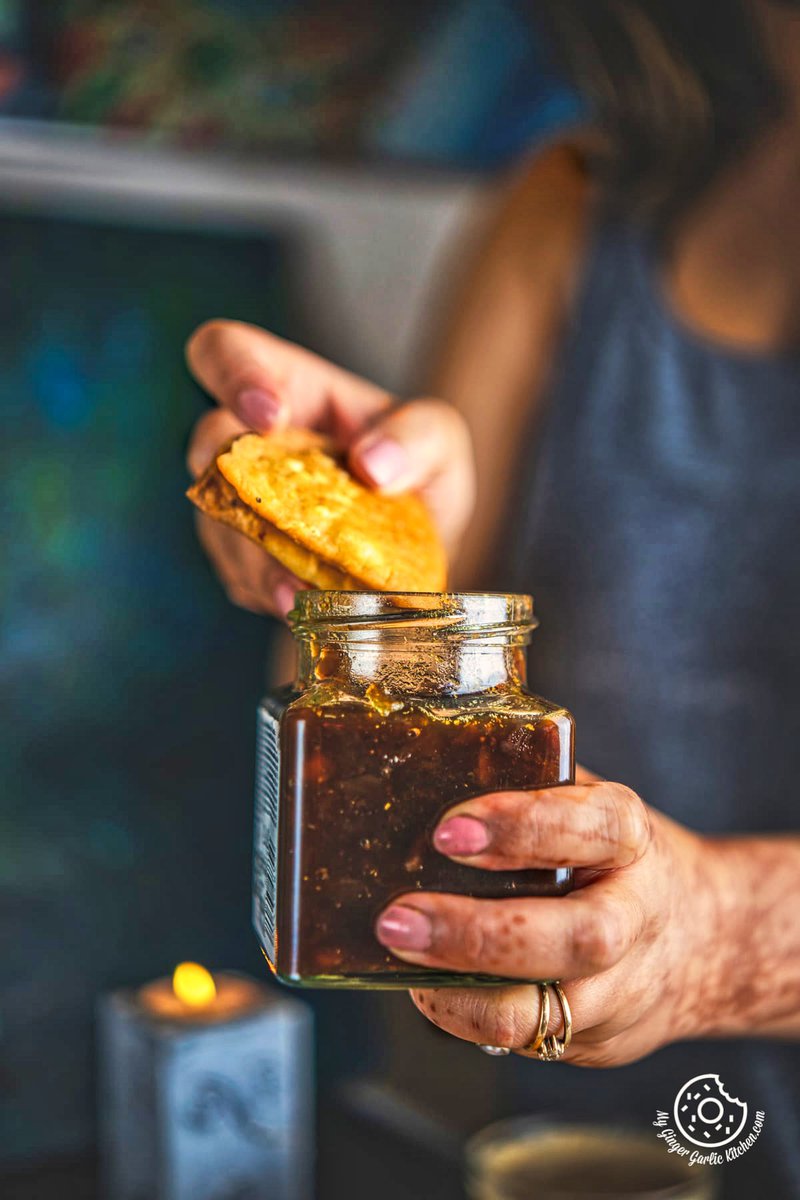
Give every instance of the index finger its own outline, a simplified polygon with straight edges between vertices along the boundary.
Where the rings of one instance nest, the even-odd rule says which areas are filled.
[[[212,320],[201,325],[191,336],[186,347],[187,362],[197,381],[220,403],[232,411],[250,428],[263,431],[289,425],[315,428],[345,442],[391,404],[391,397],[385,390],[325,360],[314,353],[256,327],[236,321]]]

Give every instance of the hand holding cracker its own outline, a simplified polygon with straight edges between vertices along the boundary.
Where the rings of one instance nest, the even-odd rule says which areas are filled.
[[[205,415],[195,428],[187,457],[194,477],[204,474],[234,439],[248,431],[316,430],[330,440],[316,443],[315,455],[335,446],[334,475],[356,509],[364,498],[384,504],[390,497],[416,505],[420,496],[450,555],[463,532],[474,502],[474,472],[469,439],[462,419],[449,405],[437,400],[415,400],[397,408],[388,393],[309,352],[254,327],[217,320],[201,327],[188,343],[187,355],[196,378],[219,402],[221,407]],[[302,580],[318,584],[320,576],[308,579],[308,558],[297,558],[297,547],[327,567],[334,566],[360,587],[398,587],[397,579],[373,561],[373,573],[365,577],[363,563],[337,565],[318,540],[311,546],[267,520],[294,545],[287,557],[273,537],[254,539],[244,509],[258,516],[218,467],[211,502],[228,515],[199,516],[199,535],[232,600],[255,611],[285,615]],[[436,590],[429,570],[412,547],[412,562],[426,570],[426,581],[415,586]],[[238,516],[231,513],[231,493],[224,488],[233,488]],[[249,443],[245,440],[233,456],[239,458]],[[342,532],[347,525],[341,505],[339,514]]]
[[[306,430],[292,429],[265,434],[245,433],[215,458],[187,495],[203,512],[245,534],[306,583],[322,589],[405,591],[442,591],[446,584],[446,559],[444,549],[423,502],[416,494],[382,495],[359,482],[337,458],[333,444],[323,436]]]

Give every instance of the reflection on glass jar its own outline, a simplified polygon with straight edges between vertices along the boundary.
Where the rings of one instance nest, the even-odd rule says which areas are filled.
[[[719,1194],[716,1176],[711,1168],[693,1165],[670,1154],[653,1132],[639,1132],[616,1126],[560,1125],[530,1116],[495,1123],[469,1140],[465,1157],[465,1184],[469,1200],[557,1200],[705,1200],[714,1200]]]
[[[570,782],[574,776],[573,721],[568,711],[527,691],[524,649],[534,624],[530,597],[481,594],[402,594],[304,591],[298,594],[292,623],[299,650],[298,683],[266,698],[260,708],[253,921],[272,969],[285,982],[315,986],[398,987],[498,982],[487,976],[472,977],[410,966],[393,957],[373,936],[374,918],[398,894],[424,889],[496,898],[529,895],[558,895],[571,889],[570,869],[488,872],[451,862],[432,848],[431,833],[449,806],[486,791],[543,787]]]

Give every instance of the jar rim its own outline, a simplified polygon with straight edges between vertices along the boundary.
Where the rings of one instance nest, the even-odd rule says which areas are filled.
[[[440,593],[314,590],[308,589],[296,593],[294,609],[287,615],[294,633],[300,636],[323,630],[354,631],[372,629],[396,629],[407,637],[416,629],[427,634],[492,634],[529,631],[536,627],[532,596],[524,594],[479,592],[444,592]]]

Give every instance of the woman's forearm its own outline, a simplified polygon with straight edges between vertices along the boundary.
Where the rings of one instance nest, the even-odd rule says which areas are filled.
[[[800,1035],[800,837],[792,835],[708,839],[708,897],[709,951],[706,961],[698,965],[697,986],[704,1034],[712,1036],[757,1036],[794,1038]],[[698,880],[698,891],[705,890],[703,880]]]

